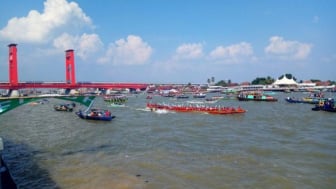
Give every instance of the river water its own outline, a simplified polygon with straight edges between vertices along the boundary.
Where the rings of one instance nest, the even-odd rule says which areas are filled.
[[[146,110],[146,95],[130,96],[125,108],[110,107],[98,96],[94,107],[110,109],[116,118],[110,122],[87,121],[78,118],[74,112],[57,112],[53,110],[53,105],[65,102],[57,99],[50,99],[48,103],[34,106],[27,104],[0,116],[0,135],[5,143],[4,158],[19,188],[25,188],[100,189],[128,189],[184,189],[267,188],[336,188],[336,113],[310,111],[313,105],[303,104],[288,104],[284,99],[288,94],[277,93],[278,102],[242,102],[235,100],[223,100],[212,105],[233,106],[240,106],[248,111],[244,114],[234,115],[211,115],[200,113],[183,113],[161,112],[157,113]],[[153,102],[180,103],[187,101],[155,96]],[[293,93],[290,96],[301,96],[305,94]],[[86,108],[77,105],[76,110]]]

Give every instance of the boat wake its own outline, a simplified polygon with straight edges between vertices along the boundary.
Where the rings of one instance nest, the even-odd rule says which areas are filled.
[[[151,112],[159,114],[160,114],[175,113],[173,112],[168,110],[162,109],[157,109],[143,108],[138,108],[135,110],[140,111]]]
[[[204,104],[204,101],[190,100],[192,101],[187,101],[187,103],[194,104]]]
[[[159,110],[155,110],[152,112],[159,114],[163,114],[172,113],[170,111],[162,109],[157,109]]]
[[[148,108],[137,108],[134,110],[141,111],[149,112],[152,111]]]
[[[124,104],[111,104],[110,106],[114,108],[123,108],[128,107]]]

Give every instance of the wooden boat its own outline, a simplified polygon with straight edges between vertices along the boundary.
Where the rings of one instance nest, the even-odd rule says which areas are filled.
[[[324,98],[312,97],[306,97],[297,99],[297,98],[292,97],[288,97],[284,99],[286,100],[286,101],[290,103],[304,103],[313,104],[317,104],[322,100],[324,100]]]
[[[286,97],[285,100],[290,103],[303,103],[302,99],[297,99],[293,97]]]
[[[112,115],[111,111],[105,109],[101,109],[93,108],[92,107],[94,103],[94,101],[93,99],[87,109],[83,111],[81,110],[80,110],[77,112],[76,113],[77,116],[83,119],[91,120],[104,121],[110,121],[116,117],[117,116]]]
[[[125,95],[113,95],[111,96],[106,96],[102,97],[104,98],[104,101],[112,103],[126,103],[128,99]]]
[[[209,98],[204,99],[208,102],[216,102],[220,100],[224,99],[224,96],[213,96]]]
[[[207,98],[204,100],[208,103],[215,103],[219,100],[215,98],[210,97],[212,98]]]
[[[239,107],[238,108],[230,107],[222,107],[200,106],[196,106],[190,105],[186,106],[182,105],[168,105],[152,103],[147,103],[147,109],[148,107],[151,111],[158,110],[166,110],[178,112],[202,112],[212,114],[231,114],[244,113],[247,111]]]
[[[290,103],[303,103],[314,104],[318,104],[322,101],[320,100],[324,101],[327,99],[325,98],[323,93],[319,92],[312,92],[314,93],[310,93],[310,95],[306,97],[301,98],[287,97],[285,100]]]
[[[189,96],[184,94],[180,94],[176,95],[176,98],[179,99],[184,99],[189,98]]]
[[[125,103],[111,103],[110,106],[113,107],[117,108],[122,107],[126,107]]]
[[[306,97],[302,98],[302,103],[315,104],[317,104],[321,101],[319,100],[324,100],[324,98],[316,97]]]
[[[75,106],[74,102],[73,104],[62,104],[54,105],[54,110],[59,111],[61,111],[72,112]]]
[[[240,93],[237,97],[237,99],[240,101],[262,101],[273,102],[278,101],[278,99],[270,95],[266,95],[260,92],[244,92]]]
[[[106,121],[110,121],[116,117],[110,113],[112,112],[108,111],[110,110],[96,109],[91,109],[87,111],[82,111],[76,112],[77,116],[83,119],[92,120]]]

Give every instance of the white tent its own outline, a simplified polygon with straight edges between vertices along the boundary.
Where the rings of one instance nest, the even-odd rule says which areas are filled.
[[[284,86],[297,86],[298,84],[293,78],[289,79],[285,76],[287,75],[282,75],[284,76],[280,79],[277,79],[273,84],[273,85]]]

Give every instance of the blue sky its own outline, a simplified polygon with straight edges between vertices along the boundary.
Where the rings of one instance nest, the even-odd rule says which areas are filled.
[[[229,79],[233,82],[251,81],[257,77],[269,76],[276,78],[285,73],[290,73],[300,80],[316,79],[327,80],[336,80],[336,10],[336,0],[281,0],[275,1],[257,0],[253,1],[245,0],[133,0],[95,1],[80,0],[76,1],[64,0],[2,0],[0,8],[0,81],[8,81],[8,44],[13,43],[18,44],[19,81],[65,81],[65,49],[75,49],[76,81],[146,82],[151,83],[206,83],[208,78],[215,77],[216,81]]]

